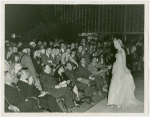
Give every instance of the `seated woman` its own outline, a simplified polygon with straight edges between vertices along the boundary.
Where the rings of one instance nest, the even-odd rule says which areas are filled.
[[[79,99],[79,95],[77,87],[74,82],[70,81],[70,80],[66,74],[64,73],[65,71],[65,69],[63,65],[62,64],[58,64],[60,65],[57,65],[54,73],[54,77],[59,84],[63,83],[61,84],[66,83],[68,88],[74,92],[77,96]]]

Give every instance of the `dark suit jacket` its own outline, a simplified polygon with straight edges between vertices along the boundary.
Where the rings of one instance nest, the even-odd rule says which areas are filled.
[[[26,97],[37,97],[41,94],[39,90],[33,85],[29,85],[29,84],[20,80],[19,80],[17,84],[17,85],[19,88],[21,93]]]
[[[58,85],[59,85],[59,84],[54,77],[48,74],[43,72],[40,77],[40,80],[42,88],[44,91],[48,92],[53,96],[57,98],[58,97],[64,96],[66,93],[67,90],[68,92],[68,88],[67,87],[56,89],[55,86]]]
[[[68,76],[64,73],[61,74],[61,75],[57,73],[56,72],[54,76],[55,78],[58,83],[69,80]]]
[[[71,81],[77,81],[77,75],[75,71],[66,69],[65,73]]]
[[[89,71],[87,66],[85,66],[85,67],[80,64],[77,69],[77,76],[82,78],[89,79],[90,74],[91,75],[90,71]]]
[[[40,74],[41,72],[41,65],[42,67],[41,63],[41,59],[38,57],[34,58],[32,58],[32,61],[37,74]]]
[[[56,55],[54,55],[54,58],[50,53],[49,57],[52,62],[52,64],[56,64]]]
[[[78,64],[83,56],[84,57],[86,61],[87,64],[91,63],[90,62],[90,55],[88,51],[86,51],[82,56],[82,53],[78,51],[77,50],[77,55],[76,53],[78,60]]]
[[[40,112],[40,109],[31,101],[25,101],[26,98],[24,97],[16,86],[13,87],[9,85],[5,84],[5,112],[10,112],[9,108],[8,110],[9,104],[15,106],[19,108],[21,112]]]
[[[43,72],[40,77],[40,81],[42,88],[44,91],[48,91],[52,93],[55,88],[55,85],[59,85],[58,84],[56,81],[54,77],[44,72]]]
[[[79,63],[82,57],[83,57],[82,52],[77,51],[76,56],[77,54],[78,62]]]
[[[19,80],[17,84],[17,85],[19,88],[21,93],[27,98],[35,102],[35,104],[37,104],[38,106],[38,102],[39,100],[39,104],[42,108],[44,108],[49,109],[47,100],[45,99],[49,99],[47,97],[48,95],[43,96],[45,97],[38,97],[41,93],[42,92],[38,90],[34,85],[30,85],[27,83],[20,80]],[[57,104],[54,102],[50,103],[53,104]],[[37,99],[32,98],[32,97],[36,97]],[[38,101],[37,100],[38,98]]]
[[[56,58],[56,65],[59,64],[61,64],[61,55],[57,55]]]
[[[13,64],[15,61],[15,55],[12,53],[8,59],[9,62],[10,60]]]
[[[46,53],[41,56],[41,60],[42,64],[46,64],[51,65],[53,64],[49,62],[48,61],[52,60],[50,59],[50,55],[49,54],[49,58]]]

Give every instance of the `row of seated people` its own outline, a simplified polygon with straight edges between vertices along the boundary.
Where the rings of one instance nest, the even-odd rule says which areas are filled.
[[[107,93],[107,89],[104,89],[108,86],[105,80],[107,79],[102,79],[103,70],[99,71],[94,70],[91,66],[95,64],[99,68],[105,68],[105,69],[109,66],[104,66],[100,65],[96,64],[96,62],[97,61],[96,57],[92,57],[92,62],[93,63],[89,64],[89,68],[92,68],[90,71],[86,65],[85,57],[81,59],[81,63],[75,72],[72,68],[72,63],[68,62],[67,62],[65,66],[63,65],[58,65],[55,70],[54,75],[52,74],[53,70],[50,66],[46,64],[42,66],[42,72],[40,75],[40,84],[42,88],[42,90],[40,90],[35,87],[35,83],[32,77],[29,77],[28,70],[27,68],[21,68],[23,69],[17,71],[16,74],[17,78],[12,76],[15,76],[10,72],[5,72],[5,112],[10,111],[31,112],[40,112],[42,111],[38,108],[41,107],[48,109],[52,112],[62,112],[56,101],[57,98],[63,98],[64,100],[64,104],[68,112],[70,112],[71,108],[75,106],[79,106],[78,102],[80,101],[79,92],[78,94],[78,89],[83,91],[86,97],[91,97],[90,83],[94,82],[99,92],[103,91]],[[33,106],[28,106],[31,102]],[[92,71],[93,75],[91,73]]]

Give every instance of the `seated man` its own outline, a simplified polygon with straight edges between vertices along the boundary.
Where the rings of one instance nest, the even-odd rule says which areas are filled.
[[[33,84],[33,80],[31,76],[29,79],[27,70],[28,69],[24,68],[18,72],[17,75],[18,79],[20,79],[17,84],[17,85],[19,88],[21,93],[26,97],[30,99],[32,99],[37,102],[38,99],[39,101],[39,106],[44,107],[42,108],[48,109],[52,112],[62,112],[62,111],[58,105],[56,101],[56,98],[55,98],[49,94],[47,94],[44,92],[42,92],[36,88]],[[40,97],[38,96],[43,95]]]
[[[42,65],[46,64],[51,66],[52,64],[52,62],[50,58],[51,51],[51,47],[47,47],[46,49],[45,47],[46,53],[41,55],[41,61]]]
[[[71,57],[70,52],[71,54],[71,49],[69,48],[68,47],[64,53],[62,53],[61,64],[64,64],[69,61],[73,62],[74,64],[78,66],[77,62]]]
[[[94,56],[92,57],[92,61],[88,66],[89,71],[93,74],[91,75],[94,75],[95,78],[100,78],[98,79],[103,78],[103,82],[105,83],[105,86],[102,86],[106,88],[107,86],[108,88],[108,81],[107,83],[108,79],[106,82],[105,75],[105,70],[109,69],[108,68],[108,66],[106,65],[100,65],[102,64],[98,63],[97,58],[98,57]],[[97,70],[100,69],[102,70]]]
[[[66,107],[69,112],[73,106],[74,108],[74,100],[76,99],[76,95],[68,88],[67,89],[67,84],[61,84],[57,83],[55,78],[51,75],[50,76],[51,71],[51,67],[50,69],[49,65],[43,65],[42,69],[43,71],[43,73],[41,73],[40,80],[43,91],[48,92],[54,97],[57,98],[64,98],[64,102]]]
[[[79,76],[78,78],[76,73],[72,68],[72,64],[68,62],[66,65],[66,68],[65,73],[71,81],[74,81],[76,85],[79,90],[83,90],[86,97],[91,97],[91,91],[88,86],[88,81],[86,84],[81,82],[81,78]]]
[[[88,66],[88,67],[90,71],[93,75],[100,75],[101,77],[101,73],[104,73],[103,70],[100,70],[99,72],[98,68],[105,69],[107,69],[109,67],[105,65],[101,65],[101,64],[97,62],[97,57],[95,56],[92,57],[92,61]]]
[[[105,85],[102,79],[102,78],[99,77],[99,78],[90,79],[91,75],[92,75],[89,70],[86,64],[86,62],[85,58],[81,58],[81,61],[77,69],[77,76],[82,78],[83,80],[86,79],[87,79],[92,83],[96,84],[97,89],[99,90],[97,91],[102,91],[102,87]]]
[[[51,55],[50,53],[49,57],[53,66],[55,67],[56,65],[56,57],[55,52],[56,54],[56,48],[53,47],[51,51]]]
[[[18,52],[18,47],[14,45],[12,47],[12,53],[8,59],[8,60],[10,64],[15,62],[15,54],[19,53]]]
[[[56,59],[56,65],[61,64],[61,57],[60,50],[59,46],[57,46],[55,47],[56,51],[55,53]]]
[[[16,86],[13,82],[13,78],[11,73],[7,71],[5,73],[5,112],[42,112],[39,108],[34,102],[30,100],[31,101],[26,100],[26,99],[21,93],[19,88],[17,87]]]

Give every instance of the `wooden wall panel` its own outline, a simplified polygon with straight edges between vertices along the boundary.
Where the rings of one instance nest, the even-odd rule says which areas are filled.
[[[67,24],[71,24],[71,26],[77,26],[77,25],[81,26],[83,32],[105,33],[119,33],[117,34],[126,33],[139,33],[137,32],[143,33],[144,31],[144,5],[60,5],[60,8],[61,14],[59,19],[61,20],[61,24],[65,23]]]

